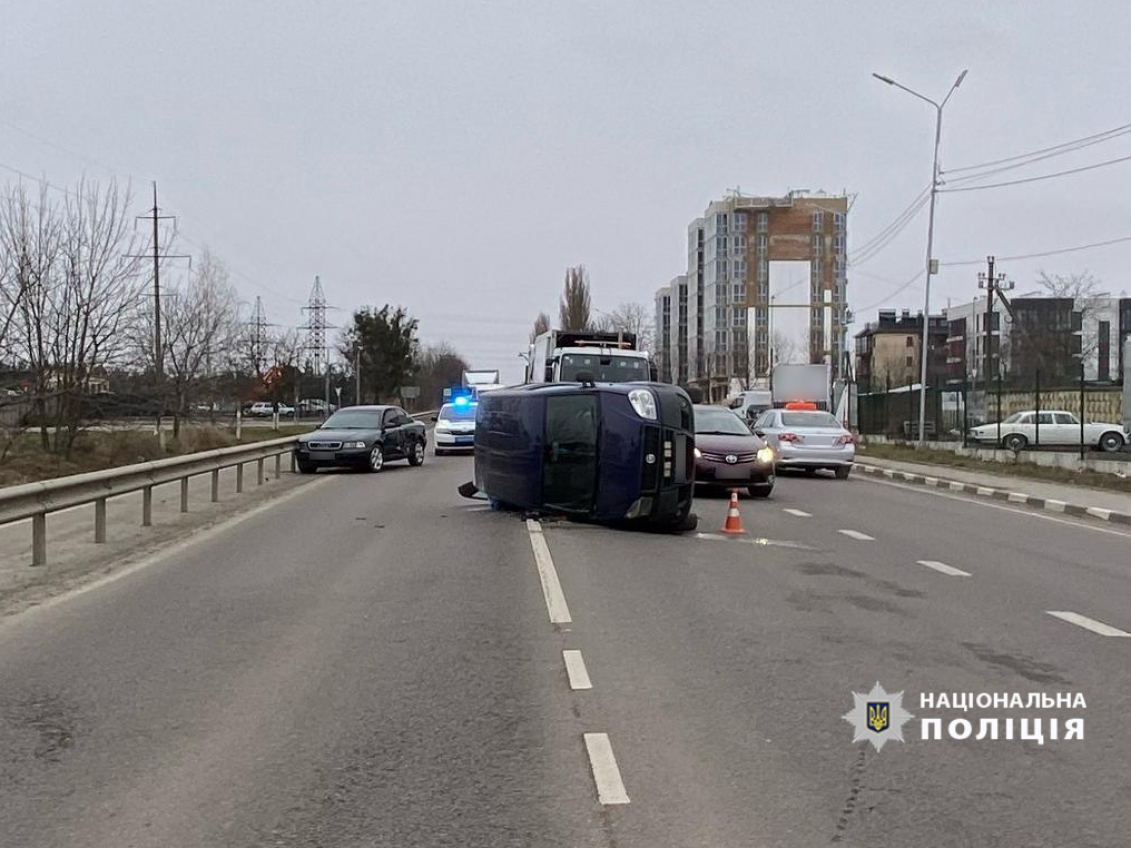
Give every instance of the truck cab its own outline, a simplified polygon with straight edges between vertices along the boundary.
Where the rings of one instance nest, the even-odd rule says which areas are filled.
[[[596,383],[613,383],[647,381],[656,379],[656,369],[647,352],[636,349],[636,335],[629,333],[573,332],[551,330],[538,336],[532,343],[527,378],[528,383],[577,382],[579,374],[588,373]]]

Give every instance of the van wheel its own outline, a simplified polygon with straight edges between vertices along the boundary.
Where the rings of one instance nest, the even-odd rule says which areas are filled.
[[[759,498],[763,499],[769,497],[773,491],[774,485],[772,484],[755,485],[748,487],[748,494],[753,498]]]

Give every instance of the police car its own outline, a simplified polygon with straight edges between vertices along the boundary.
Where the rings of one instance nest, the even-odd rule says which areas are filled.
[[[457,451],[469,451],[474,449],[475,423],[478,403],[468,395],[456,394],[451,400],[443,405],[437,415],[432,417],[436,424],[434,435],[434,452],[438,457]]]

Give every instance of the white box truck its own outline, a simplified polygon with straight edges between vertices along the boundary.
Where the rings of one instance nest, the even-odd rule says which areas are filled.
[[[772,399],[775,407],[781,407],[790,402],[806,402],[815,404],[822,410],[831,411],[831,372],[828,364],[782,364],[774,367],[772,374]]]

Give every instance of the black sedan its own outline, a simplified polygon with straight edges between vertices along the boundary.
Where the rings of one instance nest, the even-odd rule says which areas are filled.
[[[419,466],[424,461],[427,438],[424,424],[415,420],[398,406],[348,406],[332,414],[317,430],[299,437],[295,450],[296,465],[300,473],[313,473],[320,467],[352,467],[380,473],[387,461],[406,459],[410,465]]]
[[[746,423],[734,412],[724,407],[697,404],[694,408],[695,431],[696,487],[728,489],[746,488],[752,497],[768,497],[774,488],[776,452],[763,439],[751,432]]]

